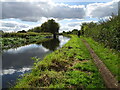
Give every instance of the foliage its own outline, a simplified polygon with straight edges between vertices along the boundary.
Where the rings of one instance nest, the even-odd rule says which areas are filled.
[[[78,30],[77,29],[73,29],[72,32],[72,34],[76,34],[77,36]]]
[[[92,37],[94,40],[105,44],[105,46],[109,46],[111,48],[118,50],[120,50],[120,15],[116,16],[113,15],[110,19],[109,17],[109,20],[103,21],[105,20],[100,21],[99,24],[91,22],[92,23],[83,23],[81,27],[81,33],[82,31],[84,35],[90,37]]]
[[[25,38],[29,36],[35,36],[39,35],[39,33],[31,32],[24,33],[21,31],[22,32],[14,33],[16,32],[8,33],[3,33],[2,37],[4,38],[5,37],[18,37]]]
[[[16,48],[17,47],[29,44],[34,43],[39,43],[39,44],[50,39],[51,38],[44,38],[47,36],[43,35],[33,36],[34,34],[34,32],[29,33],[26,37],[23,38],[22,36],[22,38],[18,36],[19,37],[5,37],[1,38],[2,44],[2,49]],[[16,34],[19,35],[25,35],[23,34],[19,33],[21,34]]]
[[[62,34],[71,34],[78,35],[78,32],[80,34],[78,29],[73,29],[72,31],[68,31],[68,32],[63,31]]]
[[[34,29],[29,29],[28,32],[35,32],[40,33],[41,31],[41,27],[39,26],[37,27],[32,28]]]
[[[45,22],[40,26],[36,27],[32,29],[29,29],[28,32],[38,32],[36,33],[44,32],[48,32],[53,34],[57,34],[59,29],[59,24],[54,21],[56,20],[50,19],[52,20],[47,20],[49,21]]]
[[[22,79],[19,79],[15,87],[13,88],[84,88],[82,89],[89,88],[104,88],[104,85],[99,73],[96,67],[93,63],[90,55],[88,51],[82,41],[76,36],[72,36],[72,39],[60,49],[59,49],[48,55],[41,61],[37,62],[39,63],[33,64],[35,65],[32,70],[31,73],[26,74]],[[81,60],[82,58],[82,62]],[[81,57],[78,57],[79,56]]]
[[[26,31],[24,30],[20,31],[17,32],[19,33],[26,33]]]
[[[108,48],[104,48],[104,45],[100,44],[99,43],[94,41],[93,39],[89,38],[85,38],[88,42],[92,48],[93,48],[96,53],[105,64],[112,73],[116,78],[116,79],[120,81],[120,73],[118,72],[120,68],[119,65],[120,67],[120,61],[119,63],[120,59],[119,61],[120,56],[119,52],[117,52],[114,50],[112,50]]]
[[[59,33],[58,32],[59,28],[59,24],[55,22],[56,21],[52,19],[50,20],[49,20],[41,25],[41,31],[44,32],[49,32],[53,34]]]

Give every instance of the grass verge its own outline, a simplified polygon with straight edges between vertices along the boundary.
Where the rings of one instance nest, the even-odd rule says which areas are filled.
[[[22,78],[17,81],[16,85],[12,88],[10,89],[17,88],[84,88],[82,89],[91,88],[105,88],[104,85],[103,81],[96,67],[93,62],[91,57],[88,51],[85,46],[81,40],[81,39],[76,36],[72,36],[71,40],[60,49],[48,55],[41,61],[40,62],[38,58],[32,58],[37,61],[36,62],[34,65],[32,70],[31,73],[25,74]]]
[[[120,57],[120,53],[114,50],[108,48],[106,47],[105,49],[104,45],[103,45],[99,43],[94,41],[93,39],[89,38],[84,38],[86,41],[87,39],[87,41],[94,50],[95,52],[105,64],[112,73],[120,83],[120,72],[117,71],[120,69],[120,59],[119,61]]]

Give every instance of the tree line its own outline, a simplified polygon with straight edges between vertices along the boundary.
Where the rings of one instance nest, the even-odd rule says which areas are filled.
[[[37,32],[38,33],[43,32],[47,32],[52,33],[54,38],[56,38],[56,34],[60,33],[59,32],[59,27],[60,27],[58,23],[54,21],[56,20],[53,19],[52,19],[48,20],[48,21],[43,23],[41,26],[33,28],[33,29],[28,30],[28,32]]]
[[[53,19],[52,19],[48,20],[48,21],[43,23],[41,26],[35,27],[31,29],[27,30],[29,31],[22,30],[17,32],[18,33],[14,32],[8,33],[2,31],[0,32],[1,34],[0,35],[2,35],[2,37],[20,37],[24,38],[28,36],[36,36],[41,34],[44,35],[49,35],[53,34],[53,37],[56,38],[56,34],[60,33],[59,32],[59,27],[60,27],[58,23],[54,21],[56,20]]]
[[[95,22],[87,23],[83,23],[81,26],[81,31],[84,33],[82,33],[84,36],[91,37],[96,41],[101,42],[99,43],[104,43],[105,46],[110,46],[108,47],[113,48],[117,50],[120,50],[120,15],[117,16],[113,15],[113,16],[108,19],[110,20],[102,20],[98,22],[100,23],[93,23]]]

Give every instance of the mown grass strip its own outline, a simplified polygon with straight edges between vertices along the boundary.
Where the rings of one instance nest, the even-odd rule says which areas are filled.
[[[21,78],[23,79],[19,79],[14,87],[15,88],[84,88],[82,89],[91,88],[105,88],[104,85],[103,81],[96,67],[93,62],[89,53],[87,49],[81,40],[76,36],[72,36],[71,40],[60,49],[48,55],[41,61],[38,60],[40,59],[36,59],[37,62],[35,64],[31,72],[31,73],[26,74]]]
[[[86,41],[87,40],[82,39],[82,40],[88,49],[94,61],[94,62],[98,68],[100,73],[101,73],[101,75],[105,82],[106,87],[109,88],[118,88],[118,82],[114,77],[107,67],[105,65],[96,54],[94,51]]]
[[[120,83],[120,72],[118,71],[120,68],[120,53],[114,50],[107,48],[104,47],[104,45],[100,44],[99,43],[94,41],[93,39],[89,38],[84,38],[90,45],[94,50],[95,52],[105,64],[112,73]]]

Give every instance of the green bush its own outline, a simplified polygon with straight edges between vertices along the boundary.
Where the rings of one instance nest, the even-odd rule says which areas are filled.
[[[105,21],[100,21],[99,24],[91,22],[92,23],[84,23],[82,26],[82,30],[80,31],[84,31],[84,35],[88,37],[92,37],[95,41],[99,42],[104,43],[105,47],[109,46],[109,47],[114,49],[116,50],[120,50],[120,15],[118,16],[112,16],[112,18],[108,18],[110,19]]]

